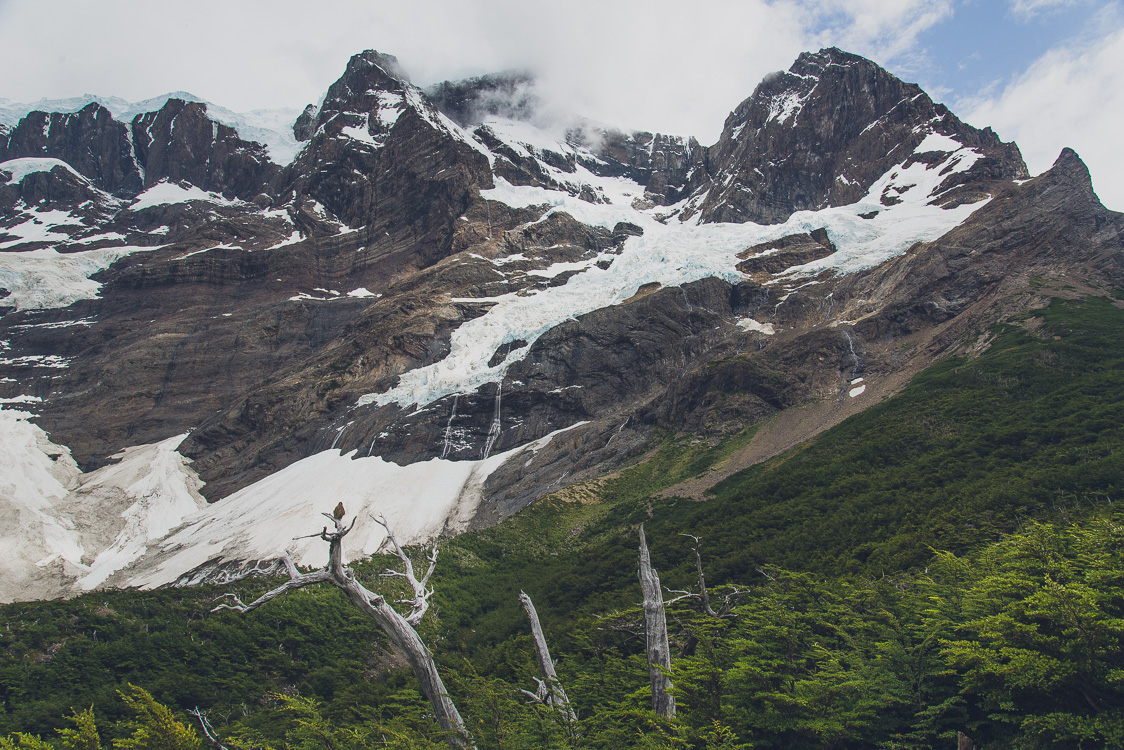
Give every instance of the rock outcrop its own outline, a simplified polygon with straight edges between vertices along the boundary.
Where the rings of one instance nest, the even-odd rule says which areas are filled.
[[[149,187],[163,180],[186,181],[204,190],[221,194],[229,198],[251,199],[259,194],[279,168],[270,161],[263,145],[242,140],[233,128],[208,118],[205,104],[170,98],[160,110],[138,115],[131,125],[137,158],[144,167],[144,186]]]
[[[8,136],[6,142],[0,137],[0,161],[21,158],[54,158],[65,162],[101,189],[119,195],[135,194],[144,187],[144,167],[137,159],[128,125],[115,120],[109,111],[99,104],[92,103],[75,113],[57,113],[31,112],[21,120]]]

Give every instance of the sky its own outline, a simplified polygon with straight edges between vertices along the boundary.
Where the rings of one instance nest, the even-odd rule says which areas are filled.
[[[768,72],[787,68],[801,51],[836,46],[868,57],[907,81],[915,81],[964,120],[1018,143],[1033,175],[1048,169],[1064,146],[1074,147],[1090,167],[1096,191],[1108,207],[1124,211],[1124,149],[1119,146],[1124,118],[1124,0],[691,0],[422,0],[412,3],[371,0],[195,0],[0,0],[0,99],[25,102],[90,93],[137,101],[179,89],[236,111],[302,106],[318,100],[356,52],[371,48],[395,55],[418,85],[512,68],[531,69],[552,106],[621,127],[696,136],[704,145],[716,141],[726,116]]]

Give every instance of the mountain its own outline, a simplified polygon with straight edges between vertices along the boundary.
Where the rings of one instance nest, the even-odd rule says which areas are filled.
[[[405,543],[499,523],[548,493],[619,470],[674,432],[711,445],[767,423],[720,471],[670,491],[697,498],[726,476],[796,445],[901,391],[914,375],[943,358],[986,351],[997,323],[1016,321],[1057,297],[1105,296],[1124,286],[1123,217],[1100,205],[1080,157],[1066,149],[1051,170],[1031,179],[1016,146],[961,121],[922,91],[859,56],[826,48],[769,77],[729,116],[718,143],[706,148],[690,137],[618,130],[545,112],[527,73],[509,72],[419,89],[390,54],[356,54],[320,103],[292,113],[290,134],[300,151],[287,160],[228,115],[188,96],[158,99],[144,112],[93,97],[74,111],[30,111],[0,129],[0,433],[5,461],[0,498],[5,525],[0,600],[46,598],[107,586],[152,586],[209,580],[222,571],[274,558],[340,501],[360,515],[349,554],[372,554],[387,540],[372,515],[384,514]],[[324,553],[314,539],[293,546],[298,563],[315,564]]]

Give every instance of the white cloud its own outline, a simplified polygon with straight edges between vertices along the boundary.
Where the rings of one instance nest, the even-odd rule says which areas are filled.
[[[514,67],[528,67],[538,72],[555,103],[614,125],[696,135],[705,144],[716,140],[726,115],[749,94],[766,73],[789,66],[800,51],[834,44],[886,63],[913,53],[918,34],[948,14],[951,0],[699,0],[688,7],[675,0],[474,0],[432,0],[426,3],[394,3],[365,0],[324,0],[313,8],[304,0],[245,1],[213,0],[153,4],[136,0],[0,0],[0,69],[19,72],[0,81],[0,96],[20,102],[92,92],[137,100],[182,89],[237,111],[268,107],[299,107],[316,100],[342,71],[349,56],[368,47],[397,55],[416,83],[427,83]]]
[[[808,0],[805,4],[815,17],[814,24],[823,27],[817,36],[824,41],[881,61],[889,61],[906,56],[918,55],[918,37],[939,22],[953,16],[953,0]]]
[[[1075,5],[1075,0],[1010,0],[1010,8],[1013,15],[1023,20],[1029,20],[1041,14]]]
[[[1018,143],[1032,173],[1038,173],[1048,168],[1066,145],[1076,150],[1090,168],[1098,195],[1109,208],[1124,209],[1124,150],[1120,147],[1124,107],[1124,25],[1117,23],[1109,31],[1094,39],[1078,41],[1051,50],[1038,59],[1021,75],[993,96],[962,103],[968,119],[978,125],[990,125],[1006,140],[1013,139]]]

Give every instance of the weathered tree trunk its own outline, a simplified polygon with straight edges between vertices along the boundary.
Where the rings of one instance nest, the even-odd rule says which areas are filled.
[[[639,532],[640,540],[638,573],[643,594],[644,621],[652,696],[652,710],[662,716],[670,718],[676,714],[675,701],[670,692],[670,649],[661,587],[658,575],[652,567],[643,527],[641,524]]]
[[[962,732],[957,733],[958,750],[974,750],[974,743],[967,735]]]
[[[573,734],[577,719],[576,714],[570,704],[562,684],[557,675],[536,610],[531,599],[526,593],[521,591],[520,602],[529,619],[538,664],[547,695],[541,697],[560,713],[570,726]]]
[[[287,592],[325,581],[339,588],[356,607],[372,618],[406,658],[443,731],[450,746],[456,749],[474,747],[462,719],[447,692],[430,653],[414,628],[428,607],[428,599],[432,591],[425,587],[436,563],[436,550],[431,554],[429,571],[420,581],[415,577],[412,564],[397,543],[383,519],[378,521],[385,528],[398,556],[404,562],[405,572],[387,571],[392,574],[406,578],[416,593],[410,616],[403,617],[380,595],[370,591],[357,581],[353,572],[343,561],[342,540],[354,525],[345,528],[341,519],[324,513],[335,525],[335,532],[322,531],[320,536],[330,544],[329,562],[326,568],[301,574],[288,552],[282,559],[291,579],[247,605],[234,596],[235,605],[222,604],[214,608],[247,612]]]

